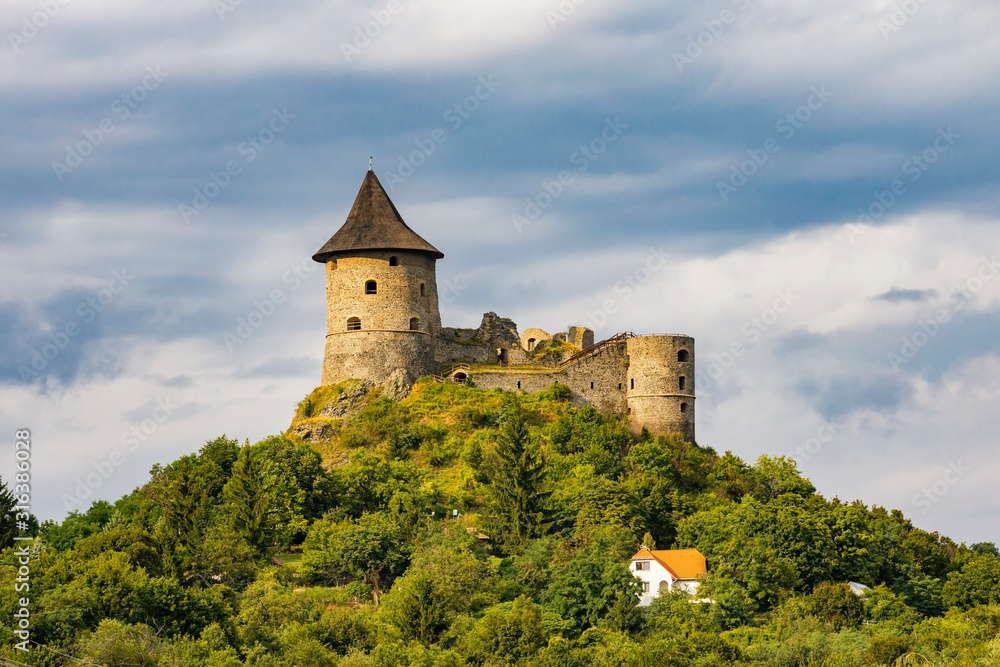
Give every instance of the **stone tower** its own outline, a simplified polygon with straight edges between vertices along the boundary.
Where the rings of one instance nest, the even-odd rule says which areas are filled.
[[[677,432],[684,434],[685,440],[695,442],[695,383],[694,339],[688,336],[674,335],[651,335],[629,338],[626,342],[628,363],[625,393],[630,423],[636,431],[645,426],[655,435]]]
[[[441,330],[436,281],[436,261],[444,255],[407,226],[373,172],[369,169],[345,223],[312,258],[326,265],[328,331],[321,382],[325,385],[355,378],[381,384],[399,368],[412,380],[438,371],[434,356],[434,338]]]

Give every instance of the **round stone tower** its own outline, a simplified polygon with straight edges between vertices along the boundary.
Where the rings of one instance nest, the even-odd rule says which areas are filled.
[[[695,372],[694,339],[688,336],[672,335],[652,335],[629,338],[626,342],[626,352],[628,356],[626,395],[630,425],[636,432],[645,427],[655,435],[680,432],[686,441],[695,441]]]
[[[444,255],[407,226],[373,172],[369,170],[345,223],[312,258],[326,265],[328,331],[321,383],[325,385],[352,378],[382,383],[399,368],[413,379],[437,372],[432,343],[441,327],[437,293],[435,263]]]

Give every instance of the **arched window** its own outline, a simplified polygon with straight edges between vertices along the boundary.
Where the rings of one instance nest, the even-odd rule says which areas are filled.
[[[419,293],[421,297],[425,296],[425,284],[421,283],[419,287]]]
[[[681,390],[685,389],[686,379],[684,376],[680,376],[679,379],[679,389]]]
[[[409,323],[409,330],[414,331],[418,331],[420,322],[419,318],[415,317],[411,317]]]
[[[680,405],[680,412],[684,414],[687,410],[688,404],[683,402]]]
[[[398,266],[398,258],[395,256],[391,256],[389,259],[389,265],[392,266]]]
[[[682,349],[677,352],[677,358],[678,362],[684,362],[688,361],[688,356],[689,354],[687,350]]]
[[[365,282],[365,294],[377,294],[377,284],[375,280],[370,280]]]
[[[536,342],[536,339],[532,338],[529,338],[527,342],[527,347],[528,351],[530,351],[534,350]]]
[[[347,320],[347,331],[361,330],[361,322],[360,318],[356,317],[352,317]]]

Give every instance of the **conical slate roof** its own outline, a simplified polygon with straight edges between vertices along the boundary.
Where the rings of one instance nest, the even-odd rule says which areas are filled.
[[[345,223],[313,257],[316,262],[325,263],[335,256],[357,251],[376,250],[399,250],[424,252],[439,260],[443,254],[408,227],[391,201],[373,171],[368,170],[356,199]]]

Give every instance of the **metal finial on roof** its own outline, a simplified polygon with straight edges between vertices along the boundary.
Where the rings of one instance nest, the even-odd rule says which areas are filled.
[[[369,171],[373,170],[372,169],[372,156],[370,156],[369,163]]]

